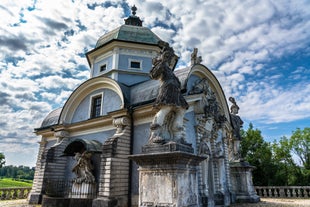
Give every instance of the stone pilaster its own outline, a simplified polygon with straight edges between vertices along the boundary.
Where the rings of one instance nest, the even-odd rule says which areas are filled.
[[[231,201],[231,197],[230,194],[232,190],[231,184],[230,173],[229,161],[228,154],[228,140],[226,136],[223,139],[224,158],[225,173],[226,183],[227,186],[226,187],[225,193],[227,193],[229,198],[225,199],[224,203],[226,204],[224,205],[229,205]]]
[[[66,157],[61,157],[67,142],[67,137],[69,136],[68,132],[61,130],[63,131],[58,131],[53,134],[57,138],[57,142],[55,145],[48,148],[46,147],[47,141],[45,141],[43,137],[40,145],[37,162],[36,165],[33,185],[32,190],[29,196],[29,204],[37,204],[41,203],[43,190],[44,190],[44,179],[60,179],[65,177],[64,174],[65,173]]]
[[[116,128],[116,133],[111,137],[106,140],[103,145],[103,152],[101,156],[101,161],[100,178],[98,196],[93,202],[92,207],[99,207],[103,206],[108,207],[112,207],[116,206],[121,207],[127,207],[128,201],[129,167],[129,163],[128,156],[130,152],[131,132],[130,121],[128,117],[122,117],[114,119],[113,123]]]
[[[47,150],[52,151],[53,151],[51,157],[47,159],[47,166],[46,175],[45,177],[50,180],[59,180],[64,179],[65,175],[65,171],[67,162],[67,158],[66,156],[62,156],[66,146],[67,146],[69,139],[69,133],[64,130],[60,130],[62,131],[57,131],[53,134],[57,139],[57,140],[56,144],[52,146]]]
[[[44,155],[45,147],[47,142],[42,138],[41,142],[39,142],[40,145],[38,154],[37,159],[35,170],[34,179],[32,189],[29,195],[28,199],[30,204],[37,204],[41,203],[42,197],[43,177],[44,179],[45,163]]]

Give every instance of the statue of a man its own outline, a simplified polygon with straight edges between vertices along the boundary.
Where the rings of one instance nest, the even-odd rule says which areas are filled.
[[[200,64],[202,61],[202,57],[201,56],[197,56],[198,52],[198,48],[194,48],[194,50],[191,55],[191,65]]]
[[[240,159],[240,143],[241,139],[240,130],[242,128],[243,124],[243,122],[241,118],[237,115],[239,110],[239,106],[236,103],[235,99],[232,97],[229,98],[229,99],[233,104],[230,109],[231,109],[231,114],[230,114],[232,126],[233,128],[233,133],[234,151],[235,159]]]
[[[162,143],[169,140],[182,141],[183,121],[184,114],[188,107],[188,104],[184,98],[181,93],[181,84],[178,78],[173,73],[175,62],[175,57],[174,50],[170,47],[168,43],[160,41],[159,44],[162,48],[162,49],[158,56],[153,59],[153,66],[150,72],[150,77],[153,79],[159,80],[160,82],[159,92],[154,104],[153,107],[159,110],[155,116],[151,125],[151,134],[150,141],[154,143]]]

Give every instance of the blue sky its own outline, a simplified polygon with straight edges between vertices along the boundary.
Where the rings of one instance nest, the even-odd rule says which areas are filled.
[[[194,47],[198,48],[204,64],[216,75],[224,90],[226,97],[234,96],[240,108],[239,114],[245,122],[244,126],[246,129],[251,121],[261,131],[267,142],[285,136],[290,136],[293,130],[310,126],[310,0],[277,1],[265,0],[256,1],[238,0],[234,1],[226,0],[194,0],[190,1],[180,0],[161,1],[155,0],[102,1],[90,0],[55,0],[31,1],[3,0],[0,7],[0,151],[6,155],[6,164],[35,166],[40,138],[33,133],[33,129],[39,127],[43,119],[51,110],[61,107],[74,89],[89,77],[89,68],[84,54],[95,46],[97,40],[100,36],[124,23],[124,19],[130,14],[130,7],[135,4],[138,9],[137,14],[143,21],[143,26],[148,27],[162,39],[170,43],[180,58],[178,69],[190,64],[190,55]]]

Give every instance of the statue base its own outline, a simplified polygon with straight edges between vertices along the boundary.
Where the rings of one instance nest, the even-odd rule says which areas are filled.
[[[190,146],[177,143],[168,143],[163,145],[153,144],[147,145],[143,147],[144,154],[132,155],[129,158],[135,161],[139,166],[139,207],[149,207],[162,206],[169,207],[180,206],[184,207],[195,206],[199,206],[198,195],[197,165],[205,158],[197,156],[187,151],[193,152],[193,150]]]
[[[252,178],[252,170],[255,168],[248,163],[249,162],[242,161],[240,162],[234,162],[230,163],[231,179],[233,193],[235,194],[234,198],[234,202],[241,203],[256,203],[260,201],[260,197],[257,195],[253,185]]]

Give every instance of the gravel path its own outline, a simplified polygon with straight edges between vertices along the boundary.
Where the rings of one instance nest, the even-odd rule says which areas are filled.
[[[281,199],[265,198],[261,198],[261,202],[253,204],[254,203],[240,204],[234,204],[230,206],[234,207],[310,207],[310,199]],[[24,199],[20,200],[0,201],[0,207],[41,207],[41,205],[28,205],[26,200]]]

